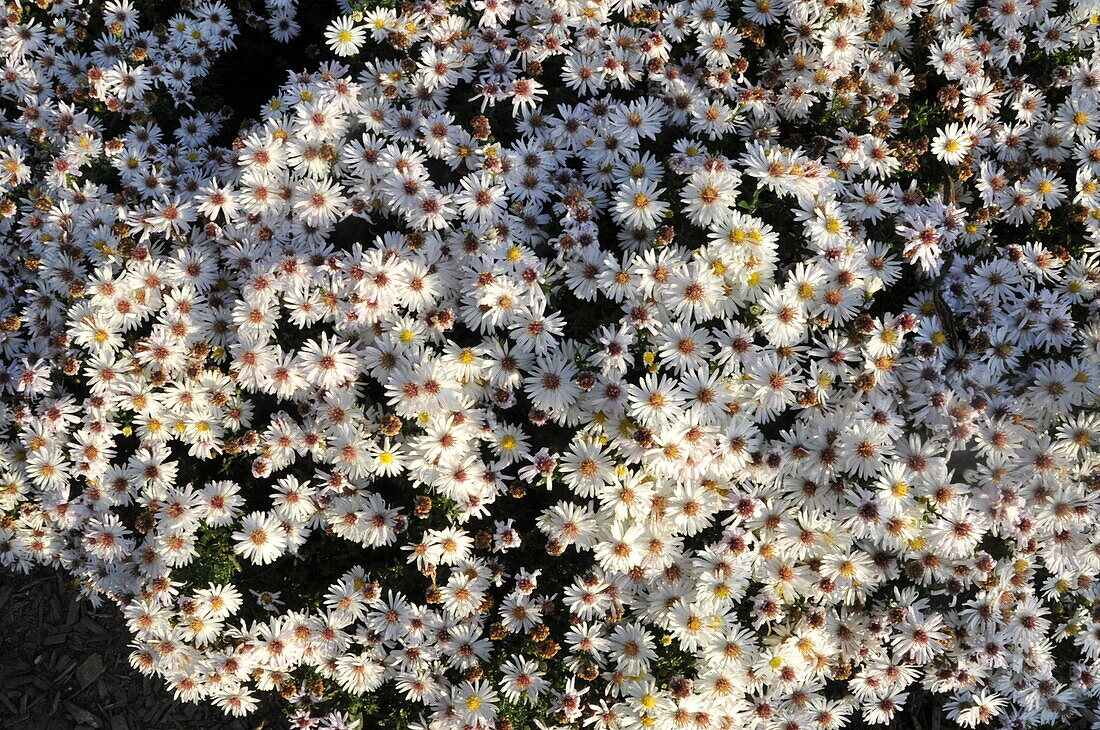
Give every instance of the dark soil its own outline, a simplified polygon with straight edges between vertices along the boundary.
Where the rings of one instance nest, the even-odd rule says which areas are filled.
[[[186,704],[175,701],[161,679],[145,677],[129,666],[129,632],[113,604],[95,608],[78,598],[59,575],[42,571],[26,576],[0,572],[0,730],[280,730],[288,725],[275,709],[263,704],[255,715],[242,721],[228,717],[210,704]]]

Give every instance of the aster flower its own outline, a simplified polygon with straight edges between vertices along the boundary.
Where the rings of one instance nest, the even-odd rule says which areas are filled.
[[[337,184],[330,182],[321,182],[306,178],[295,192],[293,208],[307,224],[324,225],[333,223],[341,217],[347,203],[347,199],[343,194],[343,189]]]
[[[333,21],[326,31],[325,38],[328,45],[337,56],[351,56],[359,51],[366,39],[366,35],[362,27],[357,25],[350,16],[342,16]]]
[[[658,222],[669,210],[669,205],[658,200],[663,191],[652,182],[640,180],[630,182],[616,191],[613,210],[619,222],[636,228],[655,228]]]
[[[233,533],[236,551],[246,558],[259,565],[263,565],[272,562],[280,556],[286,547],[286,538],[277,521],[272,515],[259,512],[254,512],[247,515],[242,519],[239,530]]]
[[[358,367],[357,357],[348,350],[348,345],[324,334],[321,339],[307,342],[298,355],[298,361],[303,370],[302,375],[310,382],[322,388],[334,388],[355,377]]]

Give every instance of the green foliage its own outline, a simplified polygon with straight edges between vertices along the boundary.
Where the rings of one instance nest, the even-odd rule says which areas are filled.
[[[198,531],[195,544],[198,555],[190,564],[173,572],[173,578],[195,587],[201,587],[212,583],[223,584],[230,583],[235,575],[241,570],[241,564],[234,550],[232,536],[232,528],[201,526]]]

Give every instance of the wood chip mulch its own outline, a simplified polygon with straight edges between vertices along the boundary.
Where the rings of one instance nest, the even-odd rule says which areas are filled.
[[[263,704],[254,716],[241,720],[230,718],[211,705],[177,703],[160,679],[144,677],[129,665],[129,634],[116,608],[108,604],[97,609],[77,597],[57,574],[44,572],[22,576],[0,571],[0,719],[3,730],[281,730],[288,725],[272,707]]]

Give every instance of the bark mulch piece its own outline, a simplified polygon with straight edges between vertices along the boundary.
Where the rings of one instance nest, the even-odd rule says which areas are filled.
[[[0,719],[3,730],[282,730],[288,724],[275,708],[263,704],[254,716],[241,720],[230,718],[213,706],[178,703],[159,679],[146,678],[131,667],[128,660],[130,635],[113,604],[95,608],[72,592],[57,573],[39,572],[24,576],[4,572],[0,574]]]

